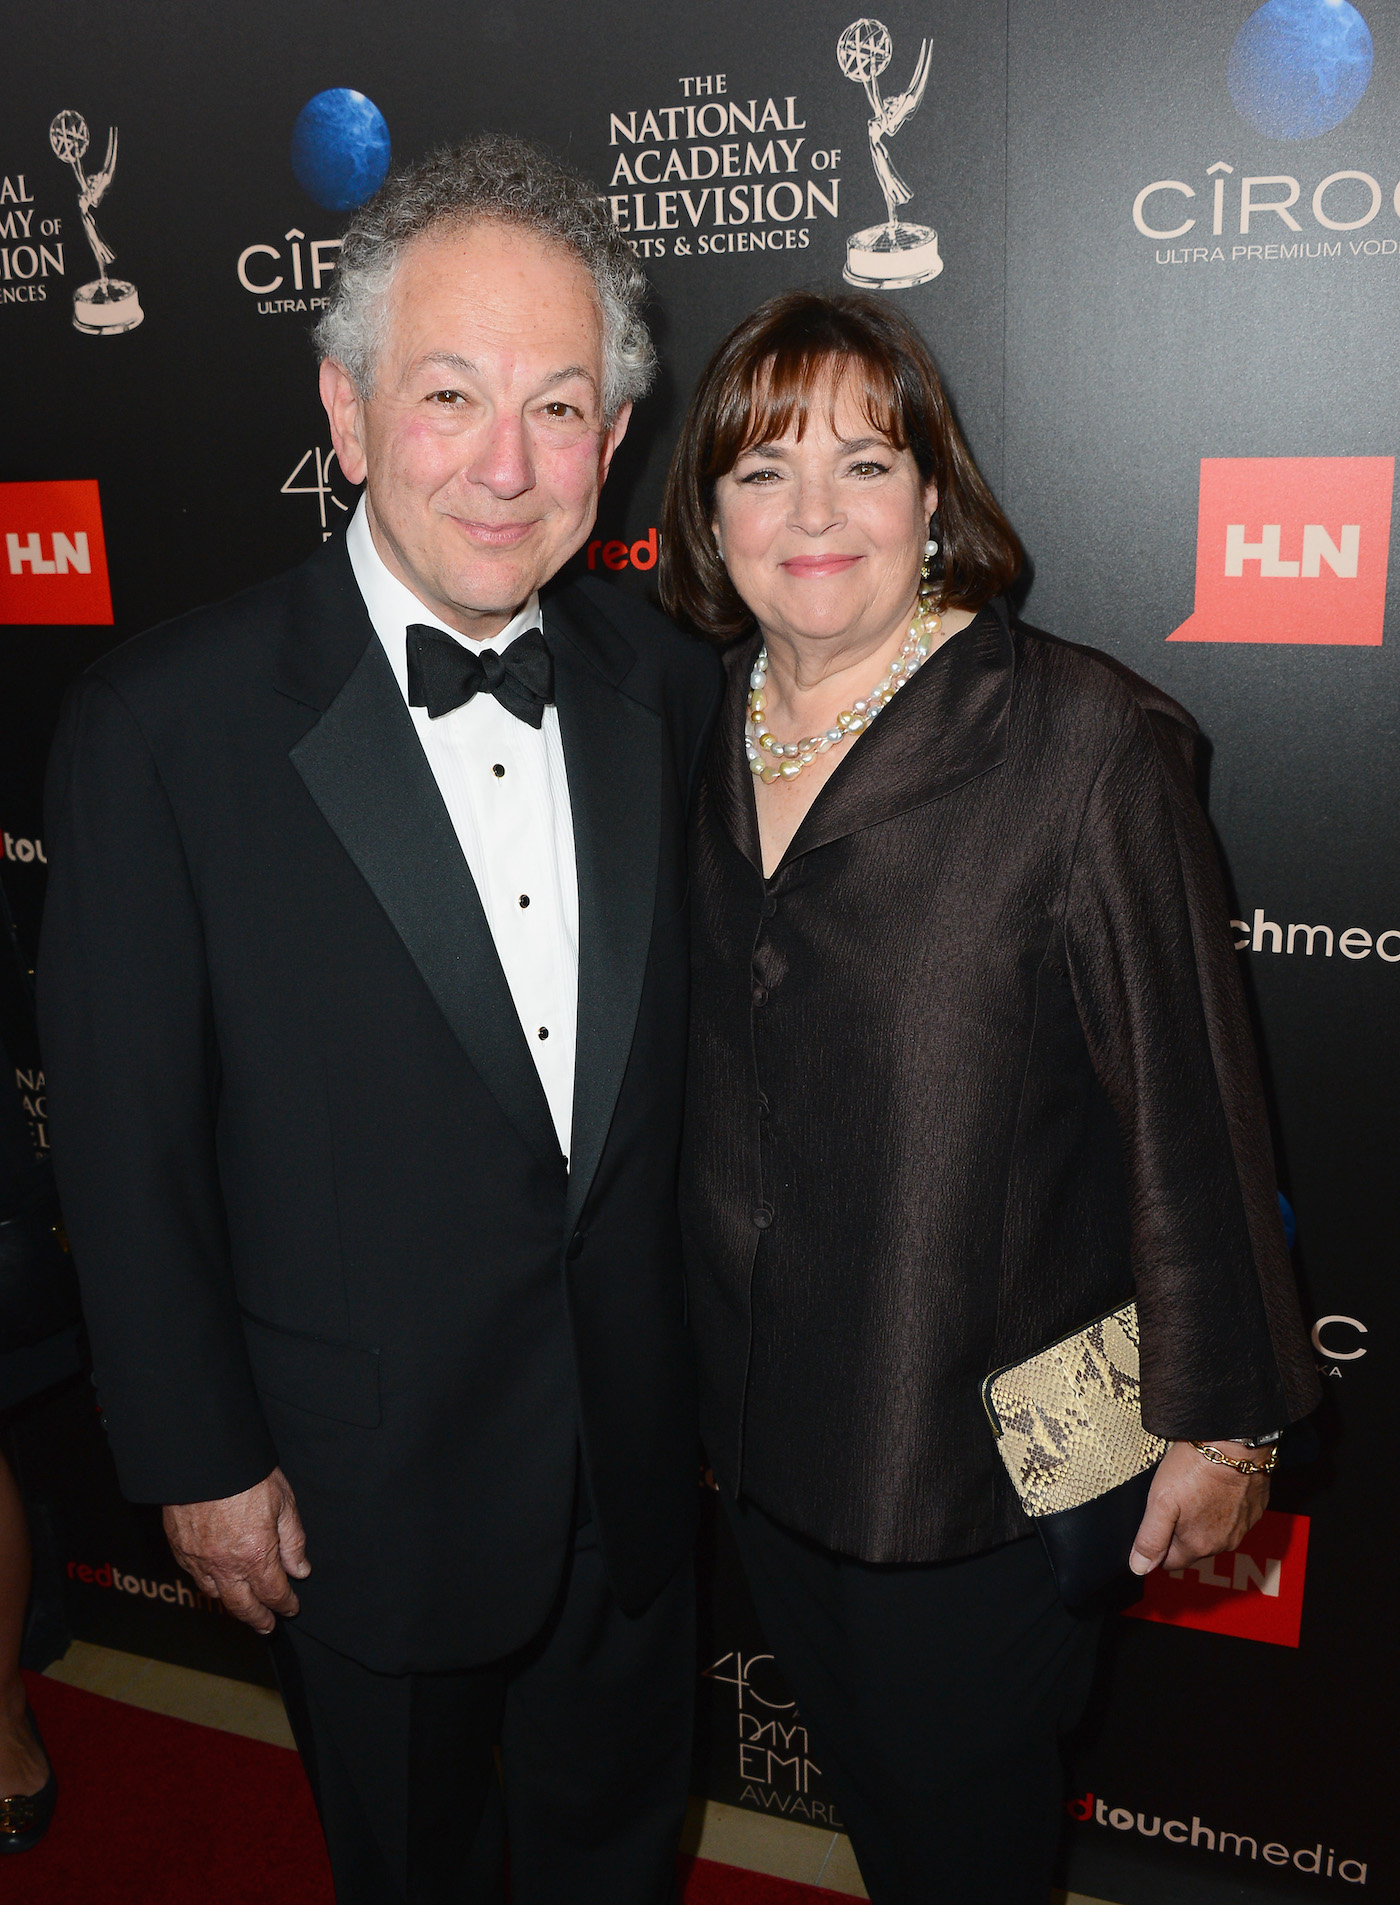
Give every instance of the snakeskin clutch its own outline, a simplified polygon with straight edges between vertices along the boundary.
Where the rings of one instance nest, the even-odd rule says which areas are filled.
[[[1024,1508],[1044,1541],[1063,1598],[1069,1606],[1086,1606],[1104,1593],[1123,1572],[1156,1466],[1170,1444],[1146,1431],[1141,1420],[1138,1321],[1134,1302],[1096,1318],[1023,1361],[993,1372],[982,1383],[982,1398],[1005,1466]]]

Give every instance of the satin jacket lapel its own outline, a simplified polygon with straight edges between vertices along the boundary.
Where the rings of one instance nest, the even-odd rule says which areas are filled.
[[[627,697],[617,686],[631,667],[632,649],[589,604],[577,598],[546,604],[543,623],[556,663],[556,698],[570,791],[579,893],[579,979],[576,1059],[567,1226],[577,1221],[601,1159],[634,1035],[649,952],[656,891],[661,808],[662,726],[660,715]]]
[[[562,1163],[553,1122],[469,868],[390,667],[360,603],[366,638],[360,659],[316,723],[291,750],[290,758],[316,804],[385,911],[473,1066],[516,1129],[542,1160]],[[297,685],[308,700],[305,665]]]
[[[933,656],[846,755],[817,795],[780,864],[940,797],[999,764],[1005,755],[1014,669],[1012,638],[1005,604],[999,598]],[[721,819],[740,851],[761,869],[754,791],[743,748],[743,728],[749,670],[757,642],[728,658],[729,686],[717,728],[708,781]]]

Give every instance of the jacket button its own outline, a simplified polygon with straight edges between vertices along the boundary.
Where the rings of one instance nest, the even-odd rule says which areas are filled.
[[[759,984],[755,984],[752,989],[752,1001],[757,1006],[761,1006],[766,1003],[769,996],[768,988]]]
[[[776,899],[769,897],[764,900],[761,907],[761,917],[765,919],[771,919],[777,914],[778,906]]]
[[[568,1243],[565,1254],[566,1261],[574,1262],[582,1255],[586,1234],[583,1230],[576,1230]]]
[[[762,1231],[770,1227],[773,1221],[774,1213],[770,1205],[762,1204],[754,1211],[753,1220],[755,1227]]]
[[[758,1095],[758,1109],[760,1117],[766,1119],[771,1116],[771,1104],[766,1094],[760,1091]]]

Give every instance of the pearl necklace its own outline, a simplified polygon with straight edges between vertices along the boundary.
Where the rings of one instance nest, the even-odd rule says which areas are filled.
[[[768,665],[766,644],[761,647],[751,673],[745,729],[745,749],[750,771],[765,783],[794,780],[819,755],[864,730],[929,657],[935,637],[942,631],[941,618],[933,607],[930,589],[922,587],[916,615],[900,650],[879,683],[864,698],[836,716],[835,724],[824,732],[796,742],[779,743],[763,724]]]

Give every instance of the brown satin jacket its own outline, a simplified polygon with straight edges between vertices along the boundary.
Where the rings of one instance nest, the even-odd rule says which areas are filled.
[[[999,599],[941,648],[847,753],[814,802],[771,880],[763,880],[753,791],[741,740],[755,639],[737,645],[692,829],[692,1039],[682,1197],[690,1310],[700,1363],[703,1434],[718,1480],[796,1532],[867,1562],[931,1562],[976,1553],[1028,1531],[980,1403],[982,1377],[1136,1295],[1141,1325],[1144,1423],[1166,1438],[1267,1434],[1312,1409],[1319,1393],[1282,1230],[1270,1140],[1213,841],[1193,786],[1198,729],[1181,707],[1109,657],[1015,624]]]

